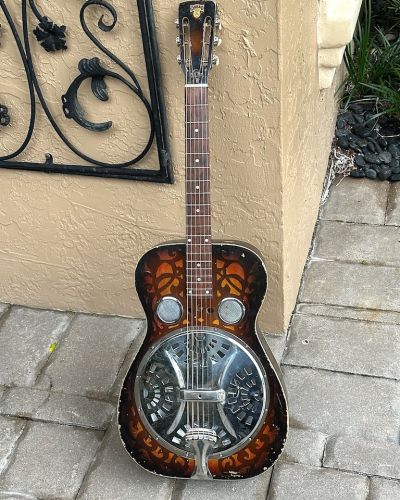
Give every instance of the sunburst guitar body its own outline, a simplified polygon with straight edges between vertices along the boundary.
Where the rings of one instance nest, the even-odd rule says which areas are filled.
[[[143,343],[124,381],[120,396],[118,417],[121,438],[130,456],[148,471],[164,476],[186,479],[235,479],[248,478],[262,473],[273,465],[283,450],[288,430],[287,400],[279,369],[266,343],[256,329],[256,319],[267,290],[267,275],[265,267],[257,251],[248,245],[232,242],[212,243],[208,119],[208,73],[217,60],[212,50],[219,42],[216,32],[219,24],[214,1],[180,3],[178,21],[180,54],[178,59],[185,76],[185,140],[186,238],[182,243],[169,243],[153,248],[142,257],[136,269],[136,288],[147,318],[147,332]]]

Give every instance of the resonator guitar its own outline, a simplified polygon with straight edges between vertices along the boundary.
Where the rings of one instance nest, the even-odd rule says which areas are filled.
[[[273,465],[281,453],[287,436],[288,420],[286,396],[278,367],[268,347],[256,328],[256,319],[267,289],[267,272],[258,252],[249,245],[236,242],[212,242],[211,224],[209,124],[208,117],[208,84],[210,70],[219,62],[214,50],[219,42],[218,31],[220,22],[217,16],[215,3],[210,1],[180,3],[179,10],[177,43],[180,50],[178,61],[185,77],[185,166],[186,238],[184,242],[163,244],[148,251],[139,261],[136,271],[136,286],[147,320],[147,335],[124,381],[120,396],[118,417],[121,438],[130,456],[148,471],[167,477],[204,479],[233,479],[248,478],[263,472]]]

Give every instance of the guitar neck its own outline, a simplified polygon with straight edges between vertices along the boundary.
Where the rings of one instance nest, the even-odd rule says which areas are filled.
[[[208,85],[185,85],[185,137],[186,219],[187,271],[187,291],[189,295],[204,297],[210,296],[212,292],[212,256],[211,231],[210,169],[209,133],[208,116]]]

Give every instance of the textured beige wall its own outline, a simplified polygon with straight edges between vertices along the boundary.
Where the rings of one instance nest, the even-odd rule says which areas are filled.
[[[174,186],[123,181],[0,170],[0,300],[37,306],[138,316],[142,315],[133,286],[134,267],[140,255],[150,247],[167,239],[183,236],[183,81],[176,63],[175,31],[174,22],[178,3],[174,0],[154,0],[156,15],[176,181]],[[266,260],[270,276],[270,291],[260,319],[263,329],[280,333],[284,326],[284,298],[282,264],[282,183],[280,165],[280,104],[278,14],[276,1],[226,0],[220,4],[225,27],[220,52],[221,64],[211,77],[211,118],[214,216],[213,223],[214,237],[248,241],[259,248]],[[114,82],[110,82],[111,98],[109,103],[100,103],[83,90],[81,98],[90,119],[101,120],[112,118],[116,123],[111,131],[97,135],[85,131],[63,117],[59,99],[76,73],[76,64],[81,57],[99,55],[77,27],[79,2],[56,2],[44,0],[39,3],[44,12],[69,26],[68,51],[48,55],[33,42],[35,59],[46,96],[59,122],[71,138],[87,151],[101,157],[127,159],[137,142],[144,139],[143,119],[126,89]],[[0,132],[1,148],[11,147],[22,137],[27,118],[27,93],[22,67],[15,68],[8,55],[13,47],[10,30],[2,18],[4,30],[0,63],[3,71],[0,86],[0,99],[11,107],[13,126]],[[137,27],[132,31],[134,1],[114,0],[121,19],[112,34],[101,34],[102,40],[133,67],[143,82],[143,69],[139,60],[141,48]],[[74,161],[74,156],[62,147],[40,111],[38,127],[31,145],[24,155],[28,159],[41,160],[45,151],[51,151],[57,161]],[[101,9],[95,7],[92,20],[98,19]],[[11,7],[15,12],[21,7],[19,0]]]
[[[327,165],[336,114],[336,102],[334,98],[335,83],[330,89],[320,91],[317,58],[317,25],[318,3],[305,0],[286,0],[281,2],[281,31],[280,35],[282,60],[281,116],[282,128],[283,228],[283,245],[282,249],[285,327],[287,325],[296,300],[304,265],[309,249],[319,206],[322,187]]]

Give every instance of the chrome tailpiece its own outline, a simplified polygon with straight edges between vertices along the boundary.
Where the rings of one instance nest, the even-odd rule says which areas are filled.
[[[202,480],[213,479],[208,467],[208,458],[212,451],[213,447],[217,441],[217,435],[215,431],[205,428],[194,428],[187,432],[185,436],[185,440],[192,447],[195,457],[196,467],[195,471],[191,477],[193,479],[198,479]]]

